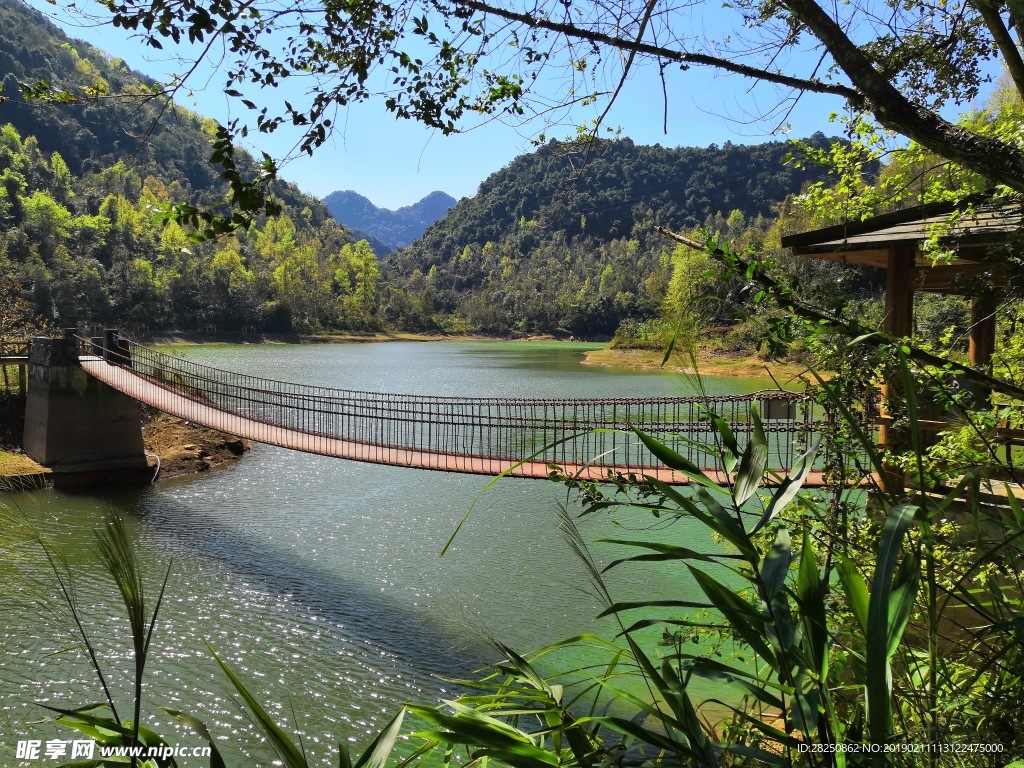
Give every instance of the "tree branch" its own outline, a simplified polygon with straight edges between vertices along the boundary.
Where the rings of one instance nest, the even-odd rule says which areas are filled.
[[[864,108],[865,104],[863,97],[855,90],[847,86],[785,75],[741,64],[724,58],[676,50],[631,39],[622,38],[564,23],[556,22],[541,16],[518,12],[499,7],[483,0],[453,0],[458,5],[520,23],[532,28],[540,28],[574,38],[607,45],[620,50],[647,55],[682,64],[692,64],[712,67],[757,80],[773,83],[804,91],[835,95],[847,100],[856,107]]]
[[[813,0],[783,0],[785,5],[822,43],[856,88],[860,99],[869,103],[874,115],[881,125],[911,138],[932,151],[980,174],[990,181],[1001,184],[1024,193],[1024,152],[1011,144],[976,134],[945,121],[936,112],[912,103],[886,78],[876,70],[868,57],[850,39],[836,22]]]
[[[1014,82],[1017,91],[1020,96],[1024,98],[1024,61],[1019,50],[1009,33],[997,8],[987,0],[976,0],[972,4],[980,13],[1003,57],[1006,66]]]
[[[755,262],[748,262],[738,256],[732,263],[724,258],[726,253],[719,248],[711,252],[712,257],[724,264],[740,279],[755,282],[768,292],[779,308],[794,315],[822,324],[845,335],[876,347],[887,345],[900,345],[909,358],[926,365],[942,368],[952,365],[961,376],[975,384],[1018,400],[1024,400],[1024,388],[906,343],[887,334],[865,327],[854,321],[847,321],[799,300],[792,296],[780,283],[770,276]],[[707,252],[709,246],[659,226],[656,231],[666,237],[694,249]]]

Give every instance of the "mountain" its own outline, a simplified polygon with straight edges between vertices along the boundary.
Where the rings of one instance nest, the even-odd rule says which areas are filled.
[[[5,99],[0,102],[0,124],[12,124],[22,137],[34,137],[43,153],[59,152],[73,175],[82,176],[119,163],[144,175],[150,174],[168,184],[176,182],[193,197],[179,202],[211,203],[223,198],[225,190],[217,168],[209,164],[214,122],[172,103],[159,118],[163,102],[156,81],[130,69],[125,62],[80,40],[70,39],[41,13],[16,0],[0,0],[0,75]],[[324,205],[292,184],[275,181],[272,192],[289,207],[310,209],[310,223],[316,227],[332,220]],[[25,89],[43,82],[78,99],[77,103],[46,104],[22,95]],[[248,153],[241,151],[235,156],[241,170],[256,174],[256,164]]]
[[[788,143],[669,148],[639,145],[624,139],[597,144],[549,143],[486,178],[474,197],[462,199],[415,243],[387,258],[384,271],[393,291],[383,308],[383,320],[417,327],[496,334],[559,333],[590,337],[611,335],[625,318],[642,319],[656,316],[671,276],[673,246],[655,232],[658,224],[682,231],[704,225],[713,232],[744,227],[765,230],[770,225],[774,207],[808,183],[824,179],[823,169],[796,166],[787,159],[792,149]],[[824,148],[830,141],[818,134],[811,141]]]
[[[17,0],[0,0],[0,71],[4,100],[0,102],[0,277],[16,279],[37,313],[61,326],[117,325],[134,333],[172,329],[308,332],[326,329],[376,327],[378,262],[370,249],[354,243],[321,202],[278,180],[269,189],[282,205],[281,216],[259,218],[251,228],[208,242],[192,242],[188,231],[174,221],[159,223],[153,213],[173,203],[220,206],[228,191],[216,168],[209,164],[217,123],[173,104],[165,105],[155,82],[131,70],[126,63],[80,41],[71,40],[43,16]],[[255,175],[259,169],[251,156],[239,148],[233,157],[241,173]],[[65,95],[60,104],[33,98],[33,93],[52,90]]]
[[[428,226],[444,216],[449,209],[456,204],[456,200],[444,192],[436,191],[429,194],[418,202],[394,211],[377,207],[365,197],[352,190],[333,192],[324,199],[327,208],[339,223],[360,233],[365,233],[375,238],[387,248],[378,256],[407,246],[421,236]]]

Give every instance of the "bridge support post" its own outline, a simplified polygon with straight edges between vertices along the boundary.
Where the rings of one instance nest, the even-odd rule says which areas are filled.
[[[25,451],[35,461],[52,468],[54,486],[67,487],[111,483],[147,482],[151,476],[143,444],[139,407],[136,401],[88,375],[78,364],[77,341],[67,333],[63,339],[36,337],[30,344],[28,369],[29,383],[23,441]]]

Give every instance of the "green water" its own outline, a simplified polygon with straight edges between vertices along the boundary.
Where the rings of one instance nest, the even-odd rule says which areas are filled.
[[[208,642],[303,740],[315,760],[330,766],[334,743],[354,737],[361,743],[405,701],[434,702],[453,693],[443,678],[465,676],[495,656],[489,636],[524,651],[587,631],[612,636],[615,627],[592,619],[601,609],[585,572],[559,531],[558,505],[568,502],[564,487],[542,481],[503,480],[485,493],[447,556],[437,555],[488,479],[360,464],[258,446],[241,461],[223,469],[134,491],[81,494],[46,492],[5,497],[4,501],[65,552],[78,577],[77,590],[120,700],[129,702],[131,655],[113,589],[92,564],[93,530],[109,509],[128,519],[154,586],[169,563],[172,575],[155,640],[146,693],[150,721],[180,744],[199,743],[172,725],[156,704],[196,714],[219,736],[231,764],[272,765],[271,753],[259,740],[207,650]],[[182,348],[179,353],[208,364],[277,379],[368,390],[446,395],[507,396],[639,396],[693,394],[692,383],[677,375],[587,367],[579,364],[585,344],[495,343],[400,343],[316,346],[225,346]],[[66,613],[56,600],[54,580],[38,548],[8,528],[0,564],[0,765],[15,764],[12,747],[20,738],[72,738],[32,722],[45,715],[36,703],[75,707],[102,699],[85,657],[74,645]],[[608,579],[615,598],[692,595],[692,585],[683,574],[650,569],[613,572]],[[587,540],[631,534],[704,544],[704,533],[680,524],[648,530],[651,520],[605,517],[582,525]],[[753,391],[765,382],[732,378],[706,381],[714,393]],[[607,562],[622,552],[606,545],[593,545],[598,561]]]

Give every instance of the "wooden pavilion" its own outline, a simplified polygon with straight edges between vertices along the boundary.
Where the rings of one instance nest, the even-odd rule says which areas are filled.
[[[1006,256],[1021,251],[1024,210],[1019,206],[991,207],[964,211],[950,224],[950,218],[956,209],[947,204],[930,204],[873,217],[869,219],[783,237],[782,245],[791,249],[795,256],[829,260],[884,269],[886,273],[884,332],[895,338],[909,337],[913,330],[914,293],[921,292],[959,295],[971,298],[971,316],[969,332],[969,360],[972,367],[984,368],[990,365],[995,343],[995,310],[1007,287],[1009,272]],[[939,244],[953,257],[935,260],[925,249],[926,242],[937,231]],[[879,433],[882,445],[892,444],[892,437],[884,420]],[[883,384],[883,394],[891,388]]]

